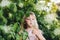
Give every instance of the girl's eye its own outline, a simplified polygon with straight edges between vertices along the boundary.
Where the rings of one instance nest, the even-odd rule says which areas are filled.
[[[26,19],[29,20],[31,19]]]
[[[32,20],[34,20],[33,18]]]

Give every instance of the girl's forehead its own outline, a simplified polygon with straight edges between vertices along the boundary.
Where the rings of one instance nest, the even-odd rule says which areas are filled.
[[[34,15],[30,15],[31,18],[34,18]]]

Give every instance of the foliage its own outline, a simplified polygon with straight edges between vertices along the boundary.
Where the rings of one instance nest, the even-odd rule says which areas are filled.
[[[60,40],[60,33],[59,34],[54,32],[56,32],[56,29],[58,29],[57,32],[60,32],[60,29],[59,31],[60,27],[60,19],[59,21],[56,17],[58,16],[59,17],[56,13],[57,7],[55,4],[56,3],[52,3],[51,2],[50,0],[43,0],[41,3],[41,0],[1,0],[0,3],[0,40],[26,40],[26,39],[28,36],[28,34],[25,30],[24,28],[20,34],[19,33],[21,30],[21,24],[23,21],[23,17],[24,15],[29,16],[30,11],[31,12],[34,12],[36,16],[38,24],[39,24],[39,29],[40,29],[45,33],[43,34],[46,39],[47,40]],[[50,3],[51,3],[52,4],[48,5]],[[44,2],[44,3],[43,4],[43,2]],[[4,5],[3,6],[3,4],[4,4]],[[58,12],[57,11],[57,13],[58,13]]]

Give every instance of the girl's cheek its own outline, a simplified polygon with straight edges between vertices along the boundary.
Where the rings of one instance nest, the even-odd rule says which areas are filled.
[[[26,20],[26,22],[29,22],[29,20]]]
[[[30,20],[26,20],[27,24],[29,21]]]

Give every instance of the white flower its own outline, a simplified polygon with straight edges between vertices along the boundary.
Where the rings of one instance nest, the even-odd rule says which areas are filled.
[[[55,36],[56,35],[60,35],[60,28],[56,28],[54,31]]]
[[[51,0],[51,2],[60,3],[60,0]]]
[[[48,7],[47,11],[50,11],[52,6],[52,3],[50,1],[47,5]]]
[[[45,1],[38,1],[38,3],[37,3],[35,8],[37,8],[35,9],[39,11],[42,10],[46,10],[48,13],[51,9],[52,3],[50,2],[46,5]]]
[[[0,5],[3,7],[8,6],[11,2],[7,0],[2,0],[1,4]]]
[[[50,2],[46,5],[49,6],[53,5],[52,4],[52,2]]]
[[[47,14],[44,18],[44,20],[48,23],[52,23],[52,21],[56,18],[54,14]]]
[[[35,7],[37,11],[38,10],[43,10],[45,6],[45,1],[38,1],[38,2]]]
[[[6,33],[10,32],[11,27],[5,25],[3,28],[3,29]]]

